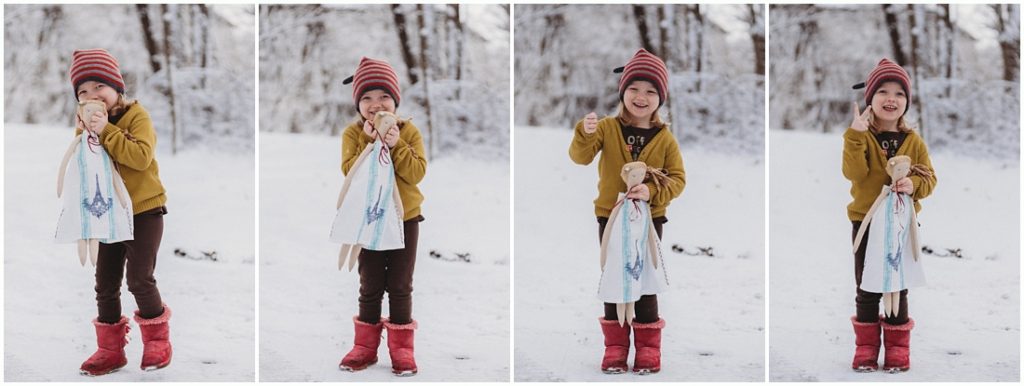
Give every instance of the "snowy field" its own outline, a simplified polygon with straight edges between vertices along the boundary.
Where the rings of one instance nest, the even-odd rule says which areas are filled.
[[[230,154],[204,148],[185,151],[171,157],[167,143],[161,143],[158,152],[161,179],[168,191],[168,212],[155,275],[164,301],[173,309],[170,334],[175,353],[170,367],[149,374],[138,369],[143,349],[138,328],[133,320],[127,349],[128,366],[115,373],[95,379],[79,375],[79,365],[97,348],[92,320],[96,315],[93,267],[80,267],[74,244],[54,244],[53,237],[60,205],[55,193],[57,169],[73,133],[71,128],[5,124],[5,314],[4,381],[251,381],[255,380],[254,243],[254,157],[251,152]],[[216,250],[218,261],[183,259],[172,254],[179,247],[196,256],[201,251]],[[126,286],[122,286],[123,313],[130,315],[137,307]]]
[[[653,381],[764,381],[764,165],[751,157],[717,154],[711,151],[682,149],[687,176],[686,190],[669,208],[663,243],[671,291],[659,296],[660,313],[667,325],[663,332],[661,373],[643,377],[630,374],[604,375],[599,368],[603,352],[603,338],[597,318],[603,314],[603,305],[596,297],[600,273],[597,228],[592,201],[596,195],[597,161],[587,166],[578,166],[569,159],[567,150],[573,134],[571,130],[521,127],[515,132],[516,160],[515,215],[516,265],[515,381]],[[716,257],[692,256],[671,252],[674,243],[688,250],[712,246]],[[635,351],[631,349],[629,361],[631,365]]]
[[[910,315],[917,322],[911,338],[911,371],[901,374],[852,372],[850,366],[855,345],[850,316],[854,314],[855,289],[850,236],[852,230],[844,209],[850,200],[849,183],[841,174],[842,133],[802,133],[771,131],[770,200],[770,380],[775,381],[850,381],[865,382],[922,381],[1019,381],[1019,166],[1016,160],[978,160],[946,153],[930,155],[939,180],[935,192],[924,200],[920,215],[922,244],[944,253],[946,248],[962,248],[963,259],[923,256],[928,286],[909,290]]]
[[[353,342],[352,316],[357,314],[358,273],[337,270],[338,245],[327,240],[343,178],[340,169],[340,138],[315,135],[265,133],[260,134],[261,235],[260,240],[260,381],[330,381],[337,382],[394,381],[385,341],[381,341],[378,364],[356,373],[343,372],[336,367]],[[425,179],[419,185],[425,197],[414,279],[413,316],[419,324],[414,343],[419,374],[402,381],[508,381],[510,332],[509,167],[507,159],[480,161],[450,155],[429,163]],[[471,263],[442,261],[429,256],[433,249],[449,259],[456,253],[470,252]],[[385,296],[384,317],[388,310]]]

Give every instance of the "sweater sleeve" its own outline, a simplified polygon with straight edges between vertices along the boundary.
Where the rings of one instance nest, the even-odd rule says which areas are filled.
[[[859,181],[865,178],[869,171],[866,154],[870,133],[866,131],[861,132],[849,127],[843,135],[844,140],[842,170],[845,177],[849,180],[854,182]]]
[[[360,130],[352,130],[351,126],[344,130],[342,137],[342,159],[341,168],[343,175],[347,175],[350,170],[355,163],[358,157],[369,142],[367,136]]]
[[[913,183],[914,189],[912,196],[914,200],[920,200],[927,197],[932,194],[937,182],[936,174],[931,162],[927,147],[923,139],[919,139],[916,145],[916,149],[913,160],[913,164],[922,164],[931,172],[931,176],[924,176],[914,175],[909,177]]]
[[[149,167],[155,156],[156,134],[148,113],[142,111],[128,123],[127,127],[121,128],[108,122],[99,135],[100,141],[111,157],[118,163],[134,170],[142,171]]]
[[[589,165],[603,146],[604,120],[599,121],[596,132],[588,134],[583,129],[583,119],[575,124],[573,140],[569,148],[569,155],[573,162],[582,165]]]
[[[667,206],[670,201],[680,196],[686,185],[686,177],[684,165],[678,145],[678,143],[673,137],[669,145],[665,160],[665,165],[666,173],[668,178],[666,183],[659,190],[654,183],[647,183],[650,193],[650,197],[649,204],[656,206]]]
[[[391,155],[395,165],[395,172],[398,177],[413,185],[418,184],[425,176],[427,164],[422,137],[418,129],[410,123],[406,123],[401,131],[399,139],[391,150]]]

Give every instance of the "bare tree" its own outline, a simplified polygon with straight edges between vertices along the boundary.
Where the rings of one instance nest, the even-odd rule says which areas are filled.
[[[167,93],[169,100],[171,121],[172,125],[172,155],[177,153],[178,131],[178,127],[176,117],[176,107],[174,90],[172,54],[170,54],[172,49],[171,38],[172,33],[170,12],[167,4],[161,4],[161,12],[163,23],[163,34],[164,56],[166,68],[166,74],[168,82]]]
[[[161,63],[159,58],[160,54],[153,29],[152,23],[149,17],[149,5],[145,4],[137,4],[136,9],[139,16],[144,46],[148,52],[149,62],[153,73],[159,72],[161,68]]]
[[[423,77],[424,98],[423,103],[427,116],[428,154],[429,159],[434,156],[434,149],[435,137],[432,126],[431,96],[429,91],[428,62],[428,53],[429,49],[428,38],[428,34],[430,29],[426,22],[431,18],[426,14],[430,13],[430,8],[417,3],[416,7],[419,26],[420,62],[420,73]]]
[[[765,75],[765,34],[763,14],[763,6],[759,4],[748,4],[748,22],[750,26],[749,32],[752,40],[755,60],[754,67],[754,74]]]
[[[892,46],[893,58],[896,62],[902,65],[908,63],[907,58],[908,56],[905,52],[901,41],[900,26],[898,15],[900,10],[895,8],[894,4],[883,4],[881,7],[884,14],[885,22],[889,34],[891,46]]]
[[[650,32],[647,23],[646,11],[643,5],[633,5],[632,7],[641,42],[642,47],[648,51],[654,53],[655,55],[659,55],[658,51],[654,48],[650,38]]]
[[[1020,52],[1019,25],[1020,20],[1019,9],[1019,5],[1011,4],[995,4],[991,6],[996,14],[996,18],[994,28],[999,34],[998,39],[1002,55],[1003,67],[1003,79],[1007,81],[1017,82],[1019,78]]]
[[[411,84],[414,85],[420,81],[416,71],[417,65],[410,46],[410,41],[407,30],[407,20],[403,9],[403,5],[399,4],[393,4],[390,6],[398,35],[403,61],[404,61]]]

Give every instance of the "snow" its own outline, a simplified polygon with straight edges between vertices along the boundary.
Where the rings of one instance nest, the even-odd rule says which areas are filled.
[[[172,157],[163,145],[158,151],[161,179],[168,191],[168,212],[155,275],[164,300],[174,311],[170,324],[174,355],[171,366],[148,374],[138,368],[142,353],[141,337],[133,321],[127,353],[129,364],[118,372],[102,377],[103,381],[251,381],[255,380],[254,245],[255,229],[254,202],[254,155],[188,151]],[[93,267],[80,267],[74,244],[54,244],[53,236],[60,204],[55,195],[57,168],[74,131],[70,128],[7,123],[5,127],[5,319],[5,381],[90,381],[78,373],[79,366],[96,348],[94,328],[91,321],[96,316]],[[199,261],[175,257],[172,251],[180,246],[192,254],[210,250],[217,250],[219,262]],[[122,286],[122,312],[129,316],[136,308],[132,295]]]
[[[660,313],[667,325],[663,332],[661,373],[649,376],[605,375],[598,369],[603,353],[603,338],[598,321],[604,309],[596,294],[600,274],[597,228],[592,201],[596,194],[596,161],[588,166],[575,165],[566,154],[573,135],[571,130],[546,128],[516,127],[515,225],[516,279],[515,381],[655,381],[762,381],[764,377],[764,166],[760,161],[683,146],[683,157],[687,172],[687,189],[669,206],[663,244],[671,291],[659,296]],[[689,250],[699,246],[713,246],[716,258],[692,257],[670,251],[675,243]]]
[[[939,181],[934,193],[923,201],[919,218],[923,244],[941,252],[946,248],[963,248],[964,259],[923,256],[927,286],[909,290],[909,301],[916,326],[912,333],[911,371],[897,375],[882,373],[855,373],[849,369],[854,349],[854,337],[849,317],[854,314],[855,290],[850,236],[852,228],[844,210],[849,201],[849,182],[841,176],[841,133],[823,134],[772,130],[770,166],[771,189],[770,200],[770,380],[775,381],[1019,381],[1019,230],[1019,165],[1015,159],[1005,161],[981,160],[944,152],[930,154]]]
[[[337,270],[338,245],[327,240],[343,178],[340,169],[340,138],[313,134],[260,133],[260,151],[260,218],[260,377],[261,381],[393,381],[385,341],[379,351],[380,361],[368,369],[355,373],[343,372],[336,367],[353,342],[353,315],[357,315],[358,273]],[[505,158],[485,162],[452,154],[428,164],[426,177],[419,185],[425,197],[414,280],[413,316],[420,325],[416,333],[416,358],[419,370],[413,381],[448,381],[507,382],[509,378],[510,289],[509,220],[509,165]],[[433,249],[450,258],[456,253],[471,252],[471,262],[445,262],[428,256]],[[388,310],[385,296],[384,317]]]

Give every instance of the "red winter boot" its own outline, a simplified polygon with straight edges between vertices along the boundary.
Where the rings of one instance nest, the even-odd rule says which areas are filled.
[[[878,357],[881,344],[881,327],[879,322],[858,322],[855,315],[851,319],[855,335],[855,339],[856,349],[852,365],[853,370],[860,372],[872,372],[878,370]]]
[[[388,331],[387,340],[389,351],[392,362],[392,372],[398,376],[411,376],[416,374],[418,370],[414,358],[414,330],[419,326],[414,319],[410,324],[395,324],[385,321],[384,324]]]
[[[883,322],[881,323],[884,334],[883,334],[885,350],[885,356],[884,369],[892,373],[910,370],[910,350],[909,346],[910,340],[910,332],[914,326],[914,320],[909,318],[907,323],[900,325],[893,325]]]
[[[353,316],[353,320],[355,327],[354,347],[346,354],[338,366],[342,370],[353,372],[365,369],[369,366],[375,364],[378,360],[377,353],[381,340],[381,336],[383,327],[383,323],[379,322],[375,324],[371,324],[359,321],[357,316]]]
[[[96,330],[98,350],[81,365],[80,369],[81,375],[97,376],[113,372],[128,364],[124,349],[128,341],[127,334],[130,329],[127,318],[122,316],[116,324],[108,324],[100,322],[96,319],[92,320]]]
[[[629,337],[630,333],[630,325],[620,325],[617,320],[605,320],[604,317],[599,317],[599,319],[604,337],[605,353],[601,365],[601,370],[606,374],[619,374],[628,371],[628,366],[627,362],[630,343]]]
[[[661,332],[665,325],[664,318],[652,323],[637,323],[634,318],[632,325],[636,350],[633,372],[643,375],[656,373],[660,371],[661,347]]]
[[[146,371],[152,371],[166,367],[170,363],[172,356],[172,347],[169,338],[169,326],[168,322],[171,315],[171,309],[164,304],[164,310],[161,315],[151,319],[145,319],[140,316],[136,309],[134,318],[140,329],[144,346],[144,350],[140,368]]]

